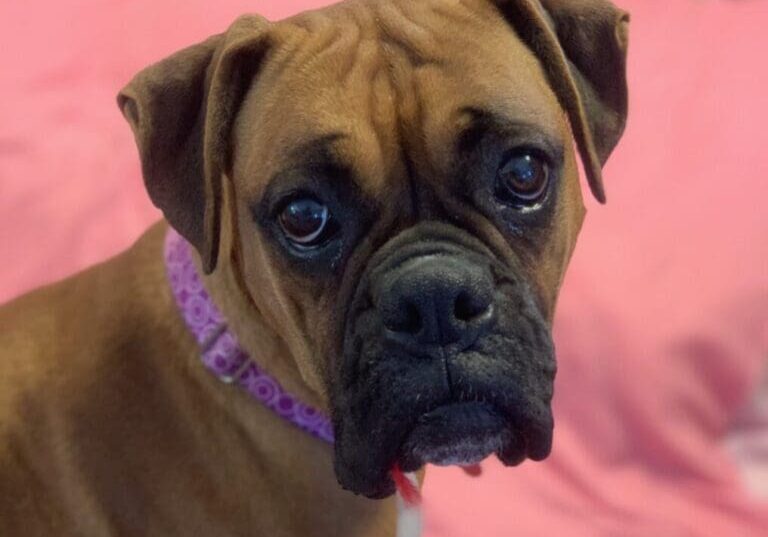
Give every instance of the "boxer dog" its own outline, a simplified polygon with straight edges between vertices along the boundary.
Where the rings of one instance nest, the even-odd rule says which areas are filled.
[[[627,109],[625,66],[628,16],[605,0],[351,0],[274,23],[252,14],[237,19],[229,29],[141,71],[117,98],[136,138],[147,192],[166,217],[125,253],[101,265],[6,304],[0,314],[0,534],[7,536],[67,535],[100,536],[382,536],[394,533],[393,465],[413,472],[428,464],[471,464],[495,454],[506,466],[545,458],[551,449],[553,421],[550,405],[556,368],[550,331],[556,298],[584,216],[576,156],[578,151],[593,195],[604,202],[601,168],[623,133]],[[238,388],[222,382],[200,365],[201,348],[182,319],[170,289],[162,251],[169,225],[189,243],[206,289],[244,351],[294,397],[332,417],[334,444],[307,435]]]

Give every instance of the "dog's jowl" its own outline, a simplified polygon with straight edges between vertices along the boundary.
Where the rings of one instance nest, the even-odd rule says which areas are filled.
[[[585,213],[577,165],[580,157],[592,195],[604,202],[601,168],[623,133],[627,108],[625,65],[628,16],[605,0],[352,0],[273,23],[253,14],[240,17],[225,31],[142,70],[118,95],[118,105],[134,131],[147,192],[166,217],[124,254],[67,280],[15,300],[0,309],[0,535],[175,535],[382,536],[395,534],[392,468],[414,473],[427,465],[471,465],[493,455],[509,466],[548,457],[553,441],[552,399],[556,367],[551,325],[558,292]]]

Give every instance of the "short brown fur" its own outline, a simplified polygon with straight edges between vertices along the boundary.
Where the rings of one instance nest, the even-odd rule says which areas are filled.
[[[501,256],[519,256],[550,322],[559,288],[584,215],[575,154],[571,151],[572,126],[595,194],[602,198],[600,167],[620,136],[626,113],[624,67],[626,16],[602,0],[556,1],[534,1],[430,0],[351,1],[272,24],[255,15],[240,18],[230,30],[143,71],[121,94],[119,104],[135,131],[149,194],[170,221],[199,251],[207,287],[246,349],[294,395],[328,412],[328,371],[339,344],[339,323],[328,311],[336,311],[373,252],[398,231],[423,220],[445,220],[470,231]],[[177,535],[372,536],[394,535],[394,501],[368,501],[340,489],[332,470],[332,449],[281,420],[239,390],[223,385],[199,364],[199,349],[177,313],[166,281],[161,252],[167,224],[159,223],[124,254],[69,279],[17,299],[0,309],[0,535]],[[254,224],[253,209],[272,177],[292,160],[291,150],[317,136],[341,133],[335,151],[356,172],[357,186],[377,216],[337,278],[318,280],[295,273]],[[544,129],[565,148],[561,188],[555,213],[533,247],[502,232],[449,187],[451,148],[469,116],[461,110],[471,106]],[[590,21],[590,31],[576,31],[577,19]]]

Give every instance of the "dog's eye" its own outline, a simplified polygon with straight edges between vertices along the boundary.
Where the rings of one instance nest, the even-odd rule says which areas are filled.
[[[307,197],[293,200],[285,206],[279,215],[278,220],[283,232],[290,241],[299,248],[308,249],[316,247],[325,242],[328,238],[330,228],[331,216],[328,207],[315,199]]]
[[[499,170],[497,176],[495,195],[502,203],[518,206],[529,206],[539,202],[546,192],[549,178],[549,167],[546,161],[533,152],[526,151],[521,153],[516,153],[506,160]]]

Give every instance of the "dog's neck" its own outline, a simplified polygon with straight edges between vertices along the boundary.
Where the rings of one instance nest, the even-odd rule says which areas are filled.
[[[202,364],[224,383],[239,387],[281,417],[313,436],[329,443],[333,443],[333,430],[329,419],[318,409],[308,405],[283,388],[280,382],[252,358],[252,354],[242,348],[236,335],[229,327],[229,322],[213,301],[203,283],[193,259],[192,248],[175,230],[169,229],[165,238],[164,257],[168,279],[174,299],[189,330],[200,346],[200,356]]]
[[[169,247],[175,245],[186,257],[181,262],[188,264],[187,271],[201,282],[200,288],[211,327],[196,329],[189,324],[194,312],[186,312],[171,277],[172,291],[187,325],[200,346],[202,363],[231,388],[244,388],[251,398],[258,400],[275,414],[313,436],[303,444],[317,446],[311,452],[316,461],[309,462],[309,471],[293,468],[288,471],[319,478],[311,487],[316,491],[318,486],[327,489],[329,494],[347,498],[344,515],[331,520],[345,520],[361,529],[353,534],[369,536],[393,535],[395,519],[397,537],[421,535],[421,517],[417,501],[407,500],[409,494],[385,501],[370,501],[342,490],[333,476],[331,455],[327,445],[333,442],[332,428],[327,418],[330,409],[327,396],[314,371],[304,371],[296,355],[309,350],[302,348],[295,348],[285,341],[263,316],[260,308],[246,286],[239,257],[237,211],[233,210],[234,197],[229,181],[225,181],[224,214],[219,257],[216,270],[204,277],[201,261],[196,251],[171,229],[166,239],[166,267],[169,272],[175,270],[169,264]],[[400,476],[401,493],[410,489],[419,497],[418,487],[424,473],[404,475],[395,469]],[[259,393],[258,383],[270,383],[270,389],[276,387],[292,407],[288,413],[278,406],[281,398]],[[237,348],[225,351],[227,363],[216,364],[217,350],[233,345]],[[233,416],[244,424],[253,421],[252,413],[245,410],[241,416]],[[332,534],[341,536],[351,527],[343,522]],[[330,470],[332,479],[328,479],[327,472],[316,472],[317,463]],[[283,453],[281,459],[295,460],[293,456]]]
[[[224,405],[226,417],[208,425],[226,430],[210,432],[218,438],[231,436],[233,426],[240,441],[229,443],[227,460],[218,459],[217,465],[238,464],[243,483],[232,483],[233,490],[243,490],[253,486],[253,479],[272,490],[275,497],[285,495],[284,504],[302,505],[298,512],[287,514],[294,519],[290,524],[314,529],[323,528],[321,535],[359,535],[381,537],[394,534],[396,511],[394,498],[386,501],[373,501],[358,497],[339,488],[333,473],[331,439],[316,419],[311,418],[307,428],[276,424],[273,420],[286,421],[277,409],[268,409],[253,391],[235,382],[229,383],[218,381],[204,383],[212,402],[202,404],[213,407]],[[203,314],[215,319],[211,330],[200,330],[190,325],[201,321],[189,318],[200,312],[185,311],[182,303],[181,315],[198,346],[197,353],[204,361],[197,365],[202,379],[225,376],[226,366],[222,364],[219,372],[212,370],[206,359],[215,360],[215,356],[204,356],[217,342],[226,347],[235,339],[263,373],[267,372],[298,405],[294,410],[305,411],[312,405],[321,414],[327,413],[324,401],[303,379],[285,344],[275,335],[260,329],[266,325],[255,313],[237,284],[237,274],[229,263],[223,263],[211,276],[203,277],[195,251],[170,229],[166,239],[166,269],[171,272],[180,268],[169,267],[168,256],[175,257],[181,252],[193,266],[186,268],[182,278],[196,277],[202,285],[186,282],[184,286],[210,293],[210,303],[202,307],[220,309],[220,315],[209,310]],[[171,282],[171,289],[178,306],[180,289],[178,283]],[[221,327],[234,338],[223,338]],[[247,369],[236,367],[242,376]],[[243,463],[252,458],[253,467]],[[220,325],[218,319],[226,319],[226,325]],[[230,469],[220,468],[224,473],[231,474]],[[316,501],[321,496],[324,502]]]
[[[209,293],[213,303],[219,308],[226,320],[227,330],[235,336],[243,352],[279,382],[287,392],[306,404],[319,410],[328,415],[329,407],[326,397],[317,389],[312,387],[301,371],[288,343],[273,330],[261,315],[244,285],[235,259],[229,257],[220,261],[219,265],[213,274],[202,277],[205,288]],[[193,254],[193,259],[198,272],[201,276],[199,257]]]

